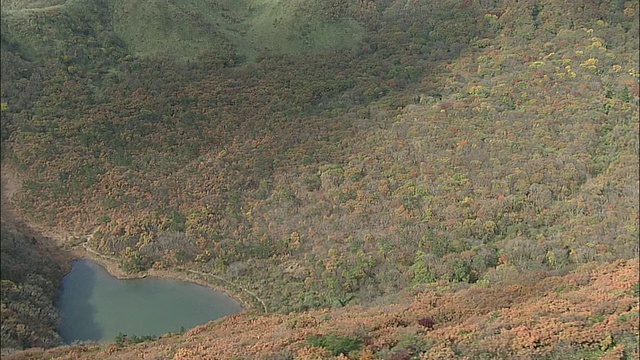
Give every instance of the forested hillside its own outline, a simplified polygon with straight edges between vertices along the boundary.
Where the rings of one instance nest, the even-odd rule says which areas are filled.
[[[504,306],[522,306],[522,311],[554,292],[540,284],[567,282],[577,294],[598,289],[600,282],[572,282],[573,276],[624,265],[627,279],[611,284],[621,296],[614,299],[591,299],[606,312],[579,320],[562,317],[583,331],[598,322],[613,343],[600,346],[597,340],[566,342],[567,349],[634,357],[637,326],[616,322],[613,315],[637,319],[637,271],[639,214],[639,4],[633,1],[483,0],[219,1],[215,2],[72,0],[68,1],[3,1],[1,55],[2,163],[22,178],[22,188],[13,196],[13,205],[30,224],[80,237],[93,233],[88,247],[121,260],[121,268],[133,273],[149,269],[194,270],[223,277],[257,294],[275,316],[245,315],[267,323],[292,312],[325,310],[316,320],[353,312],[364,319],[371,304],[382,312],[399,294],[415,297],[414,311],[438,289],[453,299],[478,292],[486,295],[506,284],[531,290],[532,295]],[[461,357],[471,350],[474,337],[461,339],[466,317],[492,315],[472,313],[483,304],[471,304],[461,317],[443,318],[442,336],[417,331],[409,342],[426,341],[433,345],[412,348],[406,358],[446,345]],[[499,343],[483,342],[496,356],[548,354],[556,337],[526,344],[533,352],[503,349]],[[390,344],[366,344],[373,358],[395,358]]]
[[[34,347],[50,347],[62,345],[62,337],[55,331],[59,320],[58,312],[54,306],[57,295],[59,280],[63,276],[64,270],[60,263],[50,257],[42,256],[45,251],[39,247],[35,238],[26,236],[3,225],[0,235],[1,246],[0,250],[1,270],[1,345],[3,352]]]
[[[7,174],[6,168],[3,167],[0,221],[0,352],[3,356],[19,350],[35,347],[47,348],[62,345],[62,338],[56,331],[60,318],[59,314],[55,306],[59,293],[60,280],[69,267],[67,263],[70,257],[62,253],[52,241],[32,229],[17,217],[9,202],[12,195],[16,190],[17,180]]]

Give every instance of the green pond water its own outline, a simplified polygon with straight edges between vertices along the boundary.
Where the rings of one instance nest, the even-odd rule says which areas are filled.
[[[63,278],[61,294],[58,303],[58,307],[62,315],[62,322],[58,330],[63,339],[69,343],[80,340],[113,341],[120,332],[129,336],[159,335],[191,328],[242,310],[240,304],[225,294],[193,283],[173,280],[147,278],[143,279],[120,280],[111,276],[103,267],[89,260],[83,259],[72,262],[72,271]]]

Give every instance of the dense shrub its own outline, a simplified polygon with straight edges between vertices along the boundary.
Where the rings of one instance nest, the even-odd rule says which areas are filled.
[[[312,346],[316,346],[325,348],[331,352],[335,356],[342,354],[347,354],[353,351],[360,350],[364,342],[360,339],[344,337],[333,334],[327,334],[329,335],[313,336],[309,337],[308,341]]]

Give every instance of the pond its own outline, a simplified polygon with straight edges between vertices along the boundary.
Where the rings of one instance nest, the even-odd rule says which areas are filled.
[[[113,277],[100,265],[90,260],[82,259],[72,262],[72,271],[63,278],[61,293],[58,303],[58,308],[62,315],[62,322],[58,330],[63,339],[68,343],[81,340],[93,340],[102,342],[113,341],[121,333],[130,336],[156,336],[171,332],[177,332],[195,327],[224,316],[236,313],[242,310],[241,305],[225,294],[196,284],[182,281],[150,278],[122,280]]]

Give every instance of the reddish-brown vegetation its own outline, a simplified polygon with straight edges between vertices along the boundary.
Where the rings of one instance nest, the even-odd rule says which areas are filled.
[[[219,324],[220,335],[192,333],[187,338],[211,340],[170,349],[175,338],[159,340],[160,357],[229,356],[247,351],[311,358],[325,356],[327,349],[307,346],[308,335],[358,335],[365,343],[362,353],[386,358],[424,355],[427,359],[460,356],[494,358],[553,356],[578,349],[608,356],[627,353],[636,333],[630,327],[637,315],[625,280],[593,284],[598,279],[630,270],[638,253],[638,3],[607,1],[448,1],[360,1],[353,17],[368,29],[365,46],[349,51],[293,55],[263,54],[253,63],[233,64],[227,51],[187,64],[156,58],[135,58],[112,36],[91,32],[91,20],[66,13],[82,31],[65,30],[66,48],[54,57],[27,62],[3,22],[2,130],[3,161],[12,165],[25,180],[14,201],[22,216],[41,226],[64,228],[80,236],[93,233],[89,247],[121,260],[123,269],[134,272],[150,268],[188,269],[232,280],[266,300],[267,310],[282,313],[312,311],[297,316],[243,314]],[[27,14],[13,25],[54,30],[62,17]],[[415,303],[362,308],[398,293],[417,293]],[[131,356],[145,346],[99,349],[113,356]],[[251,318],[260,330],[229,334],[234,323],[244,330]],[[110,29],[109,12],[103,11],[93,20]],[[228,336],[221,351],[213,336]],[[349,306],[332,312],[313,309]]]
[[[400,359],[415,355],[423,359],[449,358],[453,359],[494,358],[507,359],[574,358],[572,354],[610,358],[633,358],[637,356],[639,298],[633,289],[638,283],[638,260],[631,260],[596,266],[586,266],[569,275],[536,277],[510,285],[497,284],[486,287],[474,286],[456,291],[435,285],[419,293],[399,295],[393,305],[364,307],[352,306],[331,310],[318,310],[291,315],[242,313],[191,330],[182,335],[164,337],[155,342],[118,347],[114,345],[81,346],[44,351],[29,350],[6,359],[133,359],[156,358],[181,359],[268,359],[293,357],[303,359],[339,359],[344,357],[331,355],[326,349],[310,347],[308,339],[313,336],[331,334],[364,340],[362,349],[346,355],[352,359]],[[424,318],[436,324],[430,332],[421,323]]]

